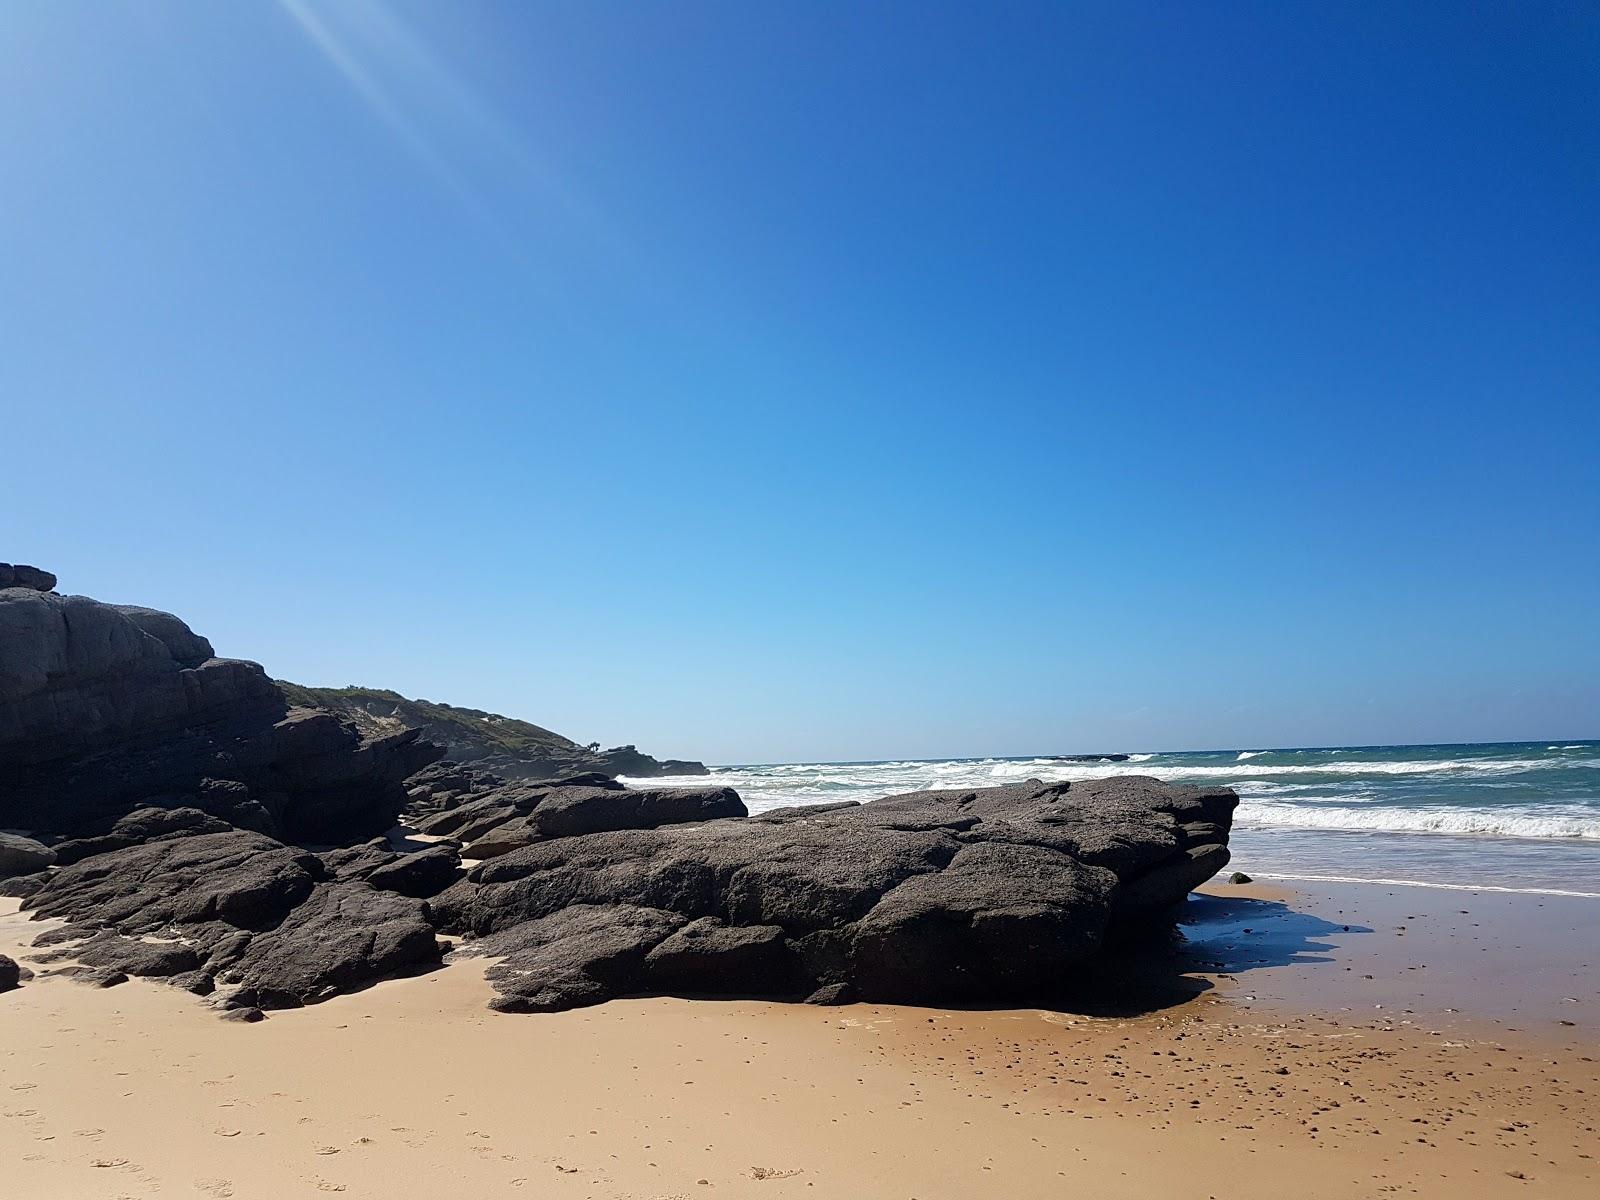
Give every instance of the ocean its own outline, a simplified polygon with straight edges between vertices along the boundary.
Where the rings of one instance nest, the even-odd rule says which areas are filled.
[[[736,788],[753,813],[788,805],[871,799],[913,790],[985,787],[1032,778],[1054,781],[1142,774],[1173,782],[1231,786],[1241,797],[1232,839],[1235,868],[1264,879],[1413,883],[1434,886],[1600,896],[1600,741],[1226,750],[1134,753],[1127,762],[1075,762],[1045,757],[739,765],[712,768],[712,775],[668,781],[686,785],[723,784]]]

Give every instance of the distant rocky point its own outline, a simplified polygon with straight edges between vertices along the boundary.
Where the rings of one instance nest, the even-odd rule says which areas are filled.
[[[602,750],[595,744],[586,746],[532,723],[490,712],[419,699],[410,699],[390,690],[359,687],[319,688],[278,681],[278,685],[294,704],[328,710],[348,720],[370,736],[384,736],[406,728],[420,729],[424,738],[444,747],[449,759],[509,779],[548,779],[591,772],[639,778],[709,774],[702,762],[676,759],[658,760],[628,745]]]

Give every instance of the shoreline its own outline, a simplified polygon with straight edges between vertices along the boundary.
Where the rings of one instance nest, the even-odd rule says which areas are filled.
[[[1492,884],[1470,884],[1394,878],[1284,873],[1263,871],[1256,874],[1253,878],[1276,883],[1295,884],[1343,884],[1384,887],[1400,887],[1475,893],[1479,892],[1518,895],[1548,896],[1579,899],[1600,900],[1600,893],[1554,888],[1505,886]]]
[[[107,991],[42,976],[0,999],[0,1142],[19,1194],[79,1197],[471,1194],[661,1200],[675,1196],[1058,1197],[1065,1183],[1101,1196],[1282,1197],[1286,1178],[1308,1197],[1591,1195],[1600,1175],[1590,1149],[1600,1117],[1600,1073],[1593,1042],[1600,1006],[1592,936],[1573,942],[1569,925],[1596,903],[1359,886],[1312,889],[1212,883],[1188,903],[1175,960],[1196,993],[1173,1006],[1134,1016],[866,1005],[829,1008],[745,1000],[626,999],[556,1015],[518,1016],[487,1012],[486,961],[468,959],[247,1026],[225,1021],[188,993],[139,979]],[[0,951],[24,961],[44,923],[24,920],[9,900],[0,912]],[[1491,987],[1471,982],[1490,959],[1505,969]]]

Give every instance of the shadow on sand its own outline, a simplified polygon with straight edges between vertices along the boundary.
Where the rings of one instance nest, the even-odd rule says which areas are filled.
[[[1035,1008],[1093,1017],[1132,1018],[1177,1008],[1213,989],[1213,983],[1202,975],[1234,976],[1265,967],[1334,962],[1332,937],[1372,933],[1370,927],[1340,925],[1294,910],[1282,901],[1194,894],[1172,914],[1176,924],[1153,935],[1128,938],[1087,963],[1083,979],[1052,995],[1020,996],[983,1003],[927,1001],[905,1007],[974,1012]],[[635,996],[670,994],[698,1000],[800,1000],[800,996],[680,992],[631,992]]]
[[[1337,924],[1294,909],[1282,901],[1194,894],[1175,912],[1176,927],[1160,935],[1126,943],[1101,957],[1094,981],[1073,990],[1061,1007],[1085,1015],[1131,1017],[1169,1009],[1189,1001],[1214,987],[1202,974],[1236,976],[1262,968],[1334,962],[1335,938],[1373,932],[1369,927]]]

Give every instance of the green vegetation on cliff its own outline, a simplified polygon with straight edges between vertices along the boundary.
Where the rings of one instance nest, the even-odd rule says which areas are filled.
[[[628,745],[602,751],[596,742],[586,746],[532,723],[494,713],[432,701],[407,698],[392,690],[351,686],[336,688],[310,687],[279,680],[278,685],[292,705],[328,709],[348,718],[365,732],[377,736],[409,728],[421,728],[426,739],[445,746],[451,759],[510,777],[540,778],[589,771],[636,776],[706,773],[702,763],[676,760],[658,761]]]

